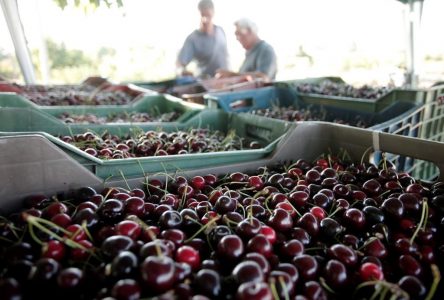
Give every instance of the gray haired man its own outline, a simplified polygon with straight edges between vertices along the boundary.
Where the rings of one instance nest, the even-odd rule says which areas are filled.
[[[217,69],[228,67],[228,55],[226,37],[222,28],[214,24],[213,25],[214,5],[211,0],[201,0],[198,5],[198,7],[201,17],[200,28],[192,32],[186,39],[181,50],[180,50],[177,61],[178,73],[181,75],[194,75],[185,68],[192,60],[196,60],[198,65],[198,72],[197,77],[213,77]]]
[[[263,40],[260,39],[258,35],[258,28],[255,23],[248,19],[244,18],[235,22],[236,29],[235,34],[237,39],[246,51],[246,57],[238,73],[222,69],[217,71],[216,77],[220,78],[234,76],[242,74],[250,74],[257,77],[262,77],[271,80],[275,79],[277,71],[277,61],[275,52],[272,46]]]

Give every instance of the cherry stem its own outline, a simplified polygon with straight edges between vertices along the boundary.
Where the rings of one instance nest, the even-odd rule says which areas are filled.
[[[373,149],[372,145],[371,147],[368,147],[364,152],[361,157],[361,159],[360,164],[362,165],[364,161],[364,157],[368,154],[367,153]]]
[[[303,217],[302,216],[296,208],[292,205],[290,201],[286,200],[286,201],[296,213],[299,217]]]
[[[91,241],[92,242],[94,241],[92,236],[86,224],[87,224],[86,220],[85,219],[82,223],[82,225],[81,225],[87,236]]]
[[[422,209],[420,221],[417,227],[410,240],[410,244],[413,244],[414,241],[422,227],[427,221],[426,210],[427,212],[427,202],[425,198],[424,197],[422,205]]]
[[[309,248],[305,248],[305,251],[311,251],[320,250],[324,250],[327,248],[323,247],[313,247]]]
[[[205,230],[214,223],[218,221],[220,218],[221,217],[217,216],[212,219],[208,221],[208,223],[204,225],[194,234],[189,238],[184,241],[184,243],[188,243],[189,242],[195,238],[202,232]]]
[[[377,289],[377,294],[375,295],[381,295],[382,291],[384,294],[384,298],[387,293],[389,290],[393,296],[389,299],[398,299],[399,296],[403,299],[408,299],[410,298],[408,293],[401,289],[398,285],[388,282],[384,280],[377,280],[375,281],[367,281],[362,283],[357,286],[355,290],[352,298],[355,298],[356,293],[361,289],[365,287],[372,286],[376,289]]]
[[[357,249],[359,251],[367,246],[371,243],[374,242],[374,241],[380,239],[377,237],[372,237],[368,239],[362,246]]]
[[[154,243],[158,258],[159,257],[163,257],[163,255],[159,245],[157,242],[157,238],[156,236],[146,223],[143,221],[138,217],[134,215],[130,215],[125,219],[133,221],[139,224],[142,228],[142,229],[146,231],[151,239]]]
[[[128,189],[128,190],[132,190],[131,189],[125,176],[122,170],[119,170],[119,172],[123,179]]]
[[[186,199],[186,195],[188,191],[188,188],[191,186],[187,185],[186,185],[185,189],[186,187],[186,189],[182,196],[182,198],[179,204],[179,209],[182,210],[185,204]]]
[[[111,193],[113,189],[111,187],[111,190],[110,188],[104,197],[105,201]]]
[[[388,292],[390,291],[389,288],[385,287],[387,288],[383,288],[380,294],[380,295],[379,299],[382,300],[384,300],[386,297]]]
[[[34,226],[30,223],[28,223],[29,232],[33,240],[40,245],[43,245],[44,243],[44,242],[40,240],[37,236],[34,231]]]
[[[24,216],[30,227],[30,232],[32,236],[36,238],[36,242],[43,243],[42,241],[35,236],[34,232],[32,227],[36,227],[43,232],[47,234],[51,237],[63,243],[72,248],[78,248],[84,251],[88,252],[93,255],[95,255],[93,251],[87,248],[73,240],[68,238],[61,237],[44,226],[40,223],[48,224],[54,228],[67,232],[69,232],[57,225],[49,221],[36,217],[26,214]],[[74,237],[79,233],[75,232],[71,237],[72,238]]]
[[[381,155],[383,158],[383,170],[387,170],[387,161],[385,153],[381,153]]]
[[[369,299],[370,300],[375,300],[378,295],[380,296],[380,300],[381,298],[382,294],[383,296],[383,291],[381,290],[388,291],[388,289],[386,288],[384,288],[380,285],[375,285],[374,291],[373,293]]]
[[[330,217],[332,217],[337,213],[342,210],[344,209],[342,207],[338,207],[334,210],[336,211],[333,211],[328,217],[332,218]]]
[[[278,279],[283,291],[284,291],[284,296],[285,300],[290,300],[290,298],[288,292],[286,288],[286,285],[284,280],[282,276],[279,276]]]
[[[322,276],[321,278],[320,276],[319,281],[322,287],[326,289],[329,293],[336,295],[336,292],[327,284],[325,279]]]
[[[144,169],[139,159],[137,159],[137,162],[145,178],[146,176],[147,178],[147,174]]]
[[[275,283],[275,279],[273,278],[271,278],[270,281],[270,286],[273,297],[276,300],[280,300],[279,294],[278,294]]]
[[[432,264],[431,267],[433,277],[433,281],[429,291],[425,299],[426,300],[432,300],[435,293],[439,283],[441,279],[441,275],[439,269],[436,264]]]
[[[272,210],[269,208],[268,203],[269,199],[273,196],[271,195],[270,195],[265,199],[264,204],[267,210],[271,213],[272,213]]]
[[[332,162],[330,154],[327,155],[327,156],[329,167],[332,168]]]

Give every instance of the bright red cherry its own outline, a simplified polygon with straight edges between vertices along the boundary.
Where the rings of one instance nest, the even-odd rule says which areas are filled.
[[[200,264],[201,264],[199,251],[190,246],[185,245],[178,248],[175,257],[177,262],[181,262],[190,265],[193,270],[197,270],[200,266]]]
[[[266,237],[271,244],[274,244],[276,241],[276,234],[275,230],[271,227],[267,225],[262,225],[260,232],[262,234]]]
[[[116,234],[121,235],[128,236],[134,240],[135,240],[140,236],[142,228],[139,224],[133,221],[129,220],[125,220],[120,222],[119,222],[116,227]]]
[[[50,240],[50,241],[44,244],[42,250],[42,257],[49,258],[51,258],[57,261],[61,261],[64,258],[65,254],[65,246],[62,242],[55,240]]]
[[[384,274],[381,268],[376,264],[369,262],[362,264],[359,270],[359,275],[360,273],[361,280],[366,281],[383,280],[384,278]]]

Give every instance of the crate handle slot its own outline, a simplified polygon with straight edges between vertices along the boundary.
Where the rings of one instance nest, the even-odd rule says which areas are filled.
[[[237,99],[232,101],[229,105],[232,110],[236,110],[242,108],[248,108],[253,106],[253,98],[250,97],[250,98]]]

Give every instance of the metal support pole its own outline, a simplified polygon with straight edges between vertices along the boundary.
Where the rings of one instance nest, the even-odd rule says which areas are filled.
[[[0,2],[3,12],[10,34],[12,40],[14,45],[16,56],[18,60],[21,70],[25,80],[26,84],[34,84],[36,80],[35,79],[34,68],[33,66],[24,31],[22,26],[18,9],[17,0],[0,0]]]

